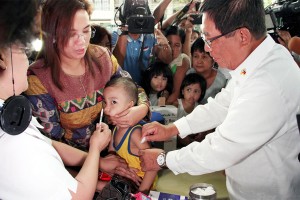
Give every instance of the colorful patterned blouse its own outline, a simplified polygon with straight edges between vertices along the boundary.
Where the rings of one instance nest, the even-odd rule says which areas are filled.
[[[50,67],[45,67],[43,60],[39,60],[32,64],[28,71],[28,76],[29,88],[25,93],[32,104],[33,108],[33,113],[40,121],[44,128],[42,131],[44,134],[52,139],[64,142],[74,147],[87,151],[89,146],[89,138],[95,129],[95,125],[99,120],[103,97],[103,89],[105,85],[112,77],[119,76],[130,76],[127,72],[122,70],[118,64],[116,58],[108,51],[104,48],[97,46],[91,46],[91,48],[98,48],[95,50],[101,52],[98,57],[100,62],[101,67],[94,65],[94,77],[88,69],[85,74],[78,76],[74,76],[68,75],[61,70],[60,76],[60,80],[63,86],[63,91],[59,90],[54,84],[52,80]],[[147,97],[143,89],[139,87],[139,98],[138,105],[143,104],[149,105]]]

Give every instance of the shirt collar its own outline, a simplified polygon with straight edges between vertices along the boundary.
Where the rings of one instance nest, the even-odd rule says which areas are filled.
[[[276,43],[275,42],[271,37],[272,36],[267,35],[267,36],[263,42],[243,61],[235,70],[228,72],[232,75],[231,76],[237,83],[241,83],[245,81],[249,77],[250,77],[257,68],[260,67],[260,63],[266,58],[267,54],[271,51],[273,47]]]
[[[144,38],[144,34],[140,34],[139,38],[137,39],[138,41],[142,42]],[[127,37],[127,41],[130,42],[134,41],[134,39],[132,39],[128,34]]]

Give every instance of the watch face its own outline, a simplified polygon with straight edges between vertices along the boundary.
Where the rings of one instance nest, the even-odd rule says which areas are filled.
[[[162,166],[164,164],[165,160],[165,158],[163,154],[160,154],[157,158],[157,162],[159,166]]]

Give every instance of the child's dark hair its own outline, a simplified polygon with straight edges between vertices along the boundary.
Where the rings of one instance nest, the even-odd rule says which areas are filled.
[[[205,44],[202,38],[197,38],[194,42],[191,47],[191,54],[192,54],[196,51],[198,51],[202,53],[206,53],[205,49],[204,48]]]
[[[182,90],[187,86],[192,85],[190,84],[195,84],[199,83],[201,90],[200,98],[199,98],[198,102],[199,104],[204,97],[206,92],[207,83],[206,80],[202,75],[195,73],[190,73],[185,76],[182,82],[180,89],[181,92],[180,93],[179,98],[184,98],[183,93],[182,95]]]
[[[152,89],[150,84],[153,77],[156,76],[163,75],[163,77],[167,78],[167,84],[165,90],[167,90],[171,95],[173,88],[173,75],[171,70],[167,64],[160,62],[153,62],[143,73],[143,77],[142,82],[141,84],[145,91],[148,97]],[[160,97],[163,91],[162,91],[157,94],[158,96],[156,97]]]
[[[135,106],[137,104],[138,98],[138,88],[134,81],[130,78],[126,77],[116,77],[114,78],[113,78],[109,81],[106,84],[104,88],[104,89],[108,87],[119,86],[119,85],[122,86],[130,98],[133,100]]]

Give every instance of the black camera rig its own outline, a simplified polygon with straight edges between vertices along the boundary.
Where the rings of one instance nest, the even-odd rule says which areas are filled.
[[[267,31],[272,34],[276,35],[276,30],[286,30],[290,32],[291,36],[300,36],[300,0],[277,0],[276,2],[270,5],[265,8],[266,18],[266,23]]]
[[[120,25],[116,24],[119,26],[127,26],[128,28],[128,32],[131,33],[139,33],[137,34],[146,33],[153,33],[154,31],[155,21],[153,16],[151,13],[150,8],[149,10],[148,0],[124,0],[122,4],[118,9],[116,13],[119,12],[119,20],[120,20],[122,24]]]

